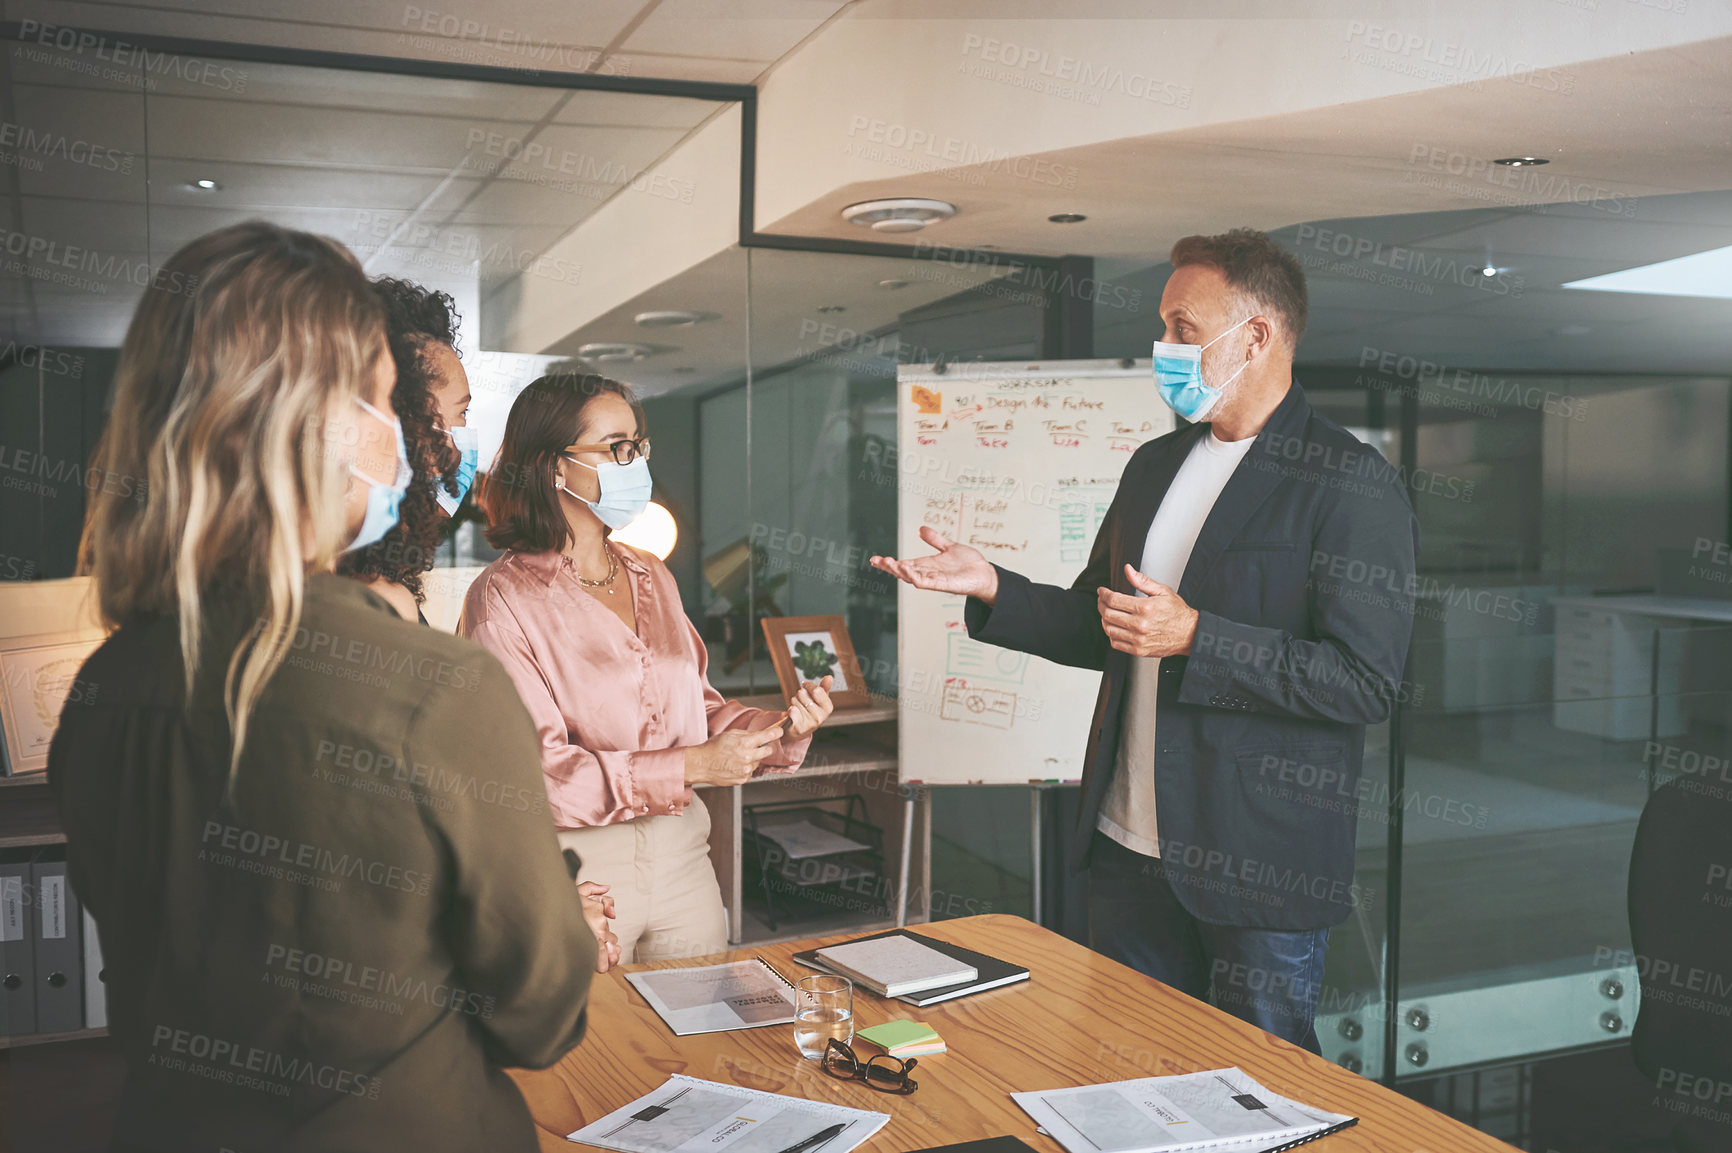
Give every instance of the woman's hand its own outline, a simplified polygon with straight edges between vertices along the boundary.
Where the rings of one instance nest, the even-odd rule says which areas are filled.
[[[782,728],[779,724],[757,730],[727,730],[717,734],[703,745],[685,747],[685,783],[727,786],[742,784],[753,776],[759,765],[771,752],[775,743],[782,735]]]
[[[804,682],[798,694],[789,704],[789,736],[795,738],[803,737],[817,729],[829,717],[834,707],[827,690],[832,686],[834,677],[826,674],[818,683]]]
[[[608,894],[611,887],[595,882],[582,882],[577,887],[582,903],[585,918],[597,939],[596,973],[603,973],[620,963],[621,951],[617,936],[610,929],[607,922],[616,916],[614,901]]]

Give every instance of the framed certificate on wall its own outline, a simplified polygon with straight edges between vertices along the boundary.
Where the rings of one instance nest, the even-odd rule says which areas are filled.
[[[47,763],[49,747],[67,702],[89,703],[95,700],[97,686],[79,680],[79,668],[104,638],[100,636],[73,636],[16,638],[0,642],[0,722],[3,726],[8,776],[43,771]]]

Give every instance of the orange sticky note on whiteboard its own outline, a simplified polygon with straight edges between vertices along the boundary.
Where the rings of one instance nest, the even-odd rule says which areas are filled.
[[[943,397],[941,392],[934,391],[915,384],[912,388],[912,399],[917,413],[924,415],[937,415],[941,413]]]

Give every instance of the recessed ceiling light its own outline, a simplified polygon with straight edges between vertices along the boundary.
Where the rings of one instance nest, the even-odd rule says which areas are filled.
[[[576,356],[580,359],[595,363],[610,363],[629,362],[641,360],[652,354],[654,350],[651,346],[627,342],[595,342],[584,344],[577,349]]]
[[[1500,271],[1496,266],[1488,264],[1480,270],[1482,276],[1486,278],[1491,278],[1496,276]]]
[[[686,327],[707,319],[704,313],[682,310],[653,310],[638,313],[634,318],[636,324],[643,327]]]
[[[834,304],[817,306],[816,312],[823,314],[830,314],[839,313],[845,311],[845,306]]]
[[[1549,159],[1528,156],[1495,159],[1492,163],[1502,166],[1516,167],[1544,165],[1549,163]]]
[[[1054,223],[1068,224],[1081,222],[1087,219],[1085,215],[1078,213],[1065,212],[1049,215],[1048,220]]]
[[[924,198],[888,198],[857,203],[842,209],[842,216],[848,222],[886,233],[901,233],[921,230],[930,223],[949,219],[957,213],[956,206],[947,202]]]
[[[202,191],[213,191],[218,190],[222,187],[216,180],[208,178],[200,178],[189,182],[188,187],[195,190]]]
[[[905,280],[895,279],[887,279],[877,282],[877,287],[888,290],[895,290],[907,287],[909,282]]]

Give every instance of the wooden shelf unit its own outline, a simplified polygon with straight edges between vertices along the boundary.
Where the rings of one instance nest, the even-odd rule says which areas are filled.
[[[863,708],[837,709],[815,735],[804,762],[796,772],[764,775],[737,787],[695,789],[697,797],[709,808],[712,822],[711,857],[728,911],[730,944],[758,943],[772,936],[745,904],[744,836],[743,805],[805,798],[816,801],[858,793],[864,799],[869,820],[884,831],[884,858],[888,871],[890,915],[887,919],[881,907],[858,909],[853,918],[824,916],[825,932],[864,931],[894,925],[908,795],[899,781],[897,751],[897,707],[894,701],[877,700]],[[914,832],[910,850],[907,923],[927,921],[930,884],[930,821],[926,790],[914,790]],[[749,707],[779,710],[786,705],[779,693],[736,698]],[[798,939],[811,935],[799,920],[784,920],[773,936],[778,939]]]
[[[105,1038],[109,1036],[109,1030],[103,1027],[64,1032],[23,1034],[14,1036],[0,1035],[0,1050],[23,1048],[44,1044]]]
[[[39,772],[20,776],[0,778],[0,848],[32,847],[64,843],[66,838],[60,824],[57,810],[48,787],[45,773]]]

